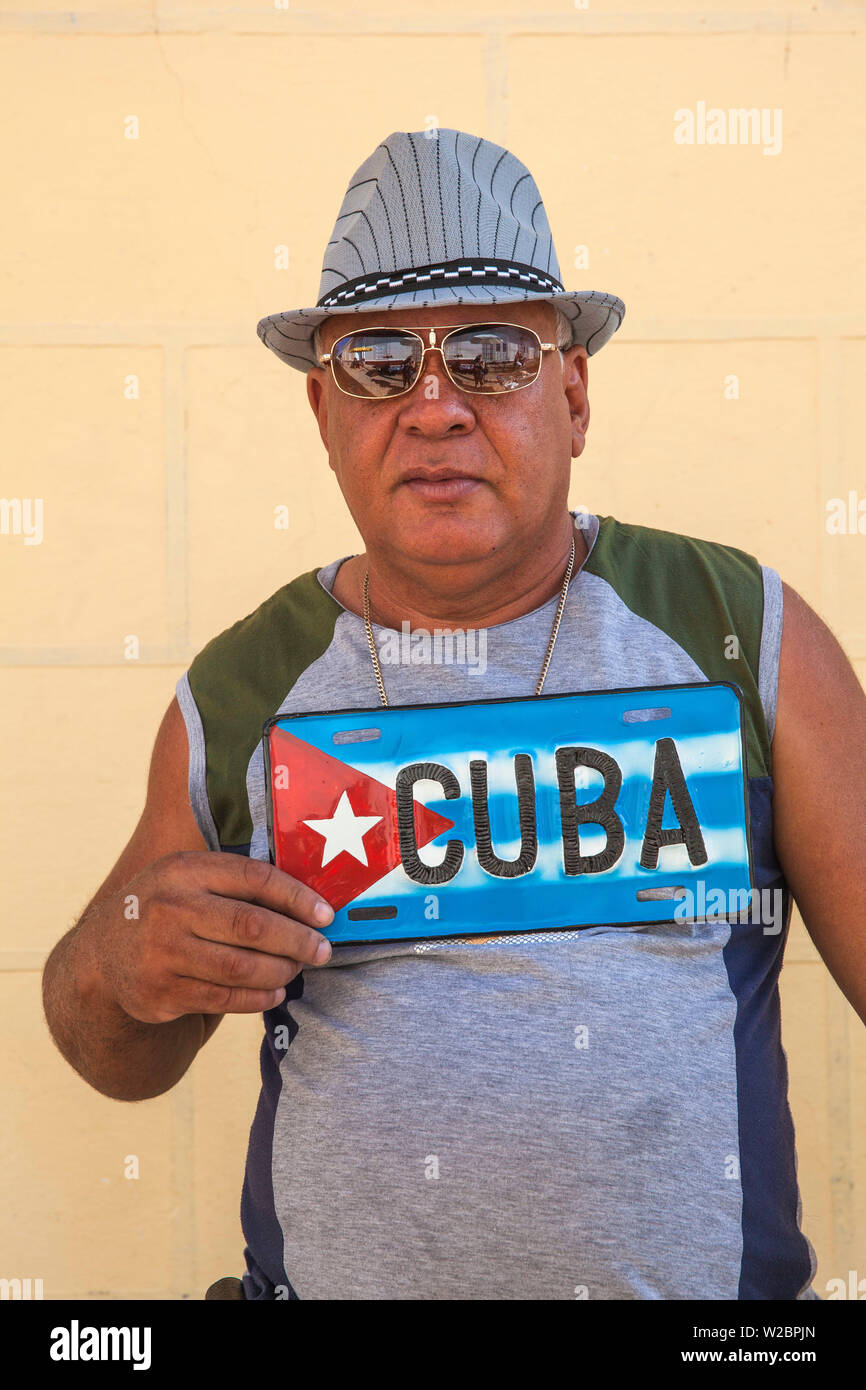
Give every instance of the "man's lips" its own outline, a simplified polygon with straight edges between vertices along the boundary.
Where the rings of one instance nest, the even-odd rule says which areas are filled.
[[[452,501],[463,497],[480,486],[480,479],[475,475],[460,472],[452,469],[413,469],[404,474],[401,483],[418,495],[430,500]]]

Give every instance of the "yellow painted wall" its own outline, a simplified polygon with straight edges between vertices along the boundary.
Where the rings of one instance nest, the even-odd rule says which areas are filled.
[[[0,151],[7,202],[0,243],[1,496],[44,499],[42,543],[0,533],[0,734],[3,772],[0,1075],[3,1097],[0,1277],[42,1278],[45,1297],[198,1299],[214,1278],[243,1270],[239,1207],[246,1141],[258,1092],[259,1017],[228,1017],[181,1084],[165,1097],[131,1106],[102,1098],[78,1078],[52,1045],[41,1010],[40,967],[114,862],[138,817],[154,733],[180,674],[201,645],[297,573],[361,548],[324,456],[301,377],[265,350],[254,333],[260,315],[316,302],[323,250],[351,173],[385,135],[437,122],[502,142],[530,166],[546,204],[566,285],[616,292],[627,304],[625,327],[588,366],[592,416],[586,452],[576,465],[571,505],[738,545],[779,570],[827,620],[866,679],[866,536],[827,534],[826,502],[866,490],[861,407],[866,357],[866,280],[863,273],[866,13],[852,0],[718,0],[709,14],[694,0],[571,3],[467,0],[356,6],[337,0],[187,4],[131,0],[7,0],[0,26]],[[866,1264],[866,1037],[796,918],[781,982],[806,1229],[819,1255],[816,1290]],[[673,112],[697,104],[782,109],[783,148],[676,145]],[[290,507],[289,532],[273,529],[274,506]],[[129,1154],[140,1158],[139,1180],[123,1178]],[[573,269],[575,247],[588,247],[589,269]],[[739,378],[739,400],[724,399],[723,381]],[[123,656],[128,637],[140,639],[138,659]],[[124,138],[127,117],[138,117],[138,139]],[[274,268],[278,246],[288,247],[288,269]],[[124,397],[129,376],[139,379],[139,399]]]

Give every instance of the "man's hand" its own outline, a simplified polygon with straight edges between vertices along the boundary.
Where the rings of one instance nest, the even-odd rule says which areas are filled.
[[[228,853],[176,852],[159,859],[123,886],[118,895],[102,900],[87,924],[89,962],[112,1000],[131,1017],[145,1023],[165,1023],[187,1014],[253,1013],[271,1009],[285,997],[285,986],[307,965],[322,965],[331,955],[330,943],[313,927],[333,921],[333,910],[314,891],[269,863]],[[132,917],[123,905],[131,903]]]
[[[177,699],[173,699],[163,719],[153,749],[145,808],[130,840],[75,926],[55,945],[43,972],[43,999],[48,1026],[61,1053],[81,1077],[107,1097],[136,1101],[163,1094],[178,1082],[203,1044],[212,1036],[226,1012],[254,1013],[274,1007],[303,966],[317,963],[317,948],[330,946],[313,926],[318,895],[275,867],[242,855],[208,850],[189,802],[187,734]],[[329,907],[319,927],[334,919]]]
[[[784,611],[776,722],[772,748],[774,839],[778,858],[811,938],[848,1001],[866,1023],[866,696],[841,646],[825,624],[793,589],[783,584]]]

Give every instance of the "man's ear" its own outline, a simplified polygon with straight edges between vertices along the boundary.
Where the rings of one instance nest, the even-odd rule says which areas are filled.
[[[568,401],[572,424],[572,457],[578,457],[583,450],[590,417],[590,410],[587,387],[588,375],[588,359],[585,347],[578,344],[563,350],[563,387]]]
[[[313,367],[307,373],[306,389],[310,405],[317,419],[320,436],[326,449],[328,449],[328,419],[327,396],[325,387],[326,373],[324,369]]]

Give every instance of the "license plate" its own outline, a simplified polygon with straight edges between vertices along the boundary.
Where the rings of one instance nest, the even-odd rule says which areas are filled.
[[[335,920],[323,932],[334,944],[704,920],[704,903],[736,903],[738,916],[753,887],[742,694],[734,683],[717,682],[470,702],[276,716],[264,725],[269,847],[272,863],[319,892],[335,910]]]

